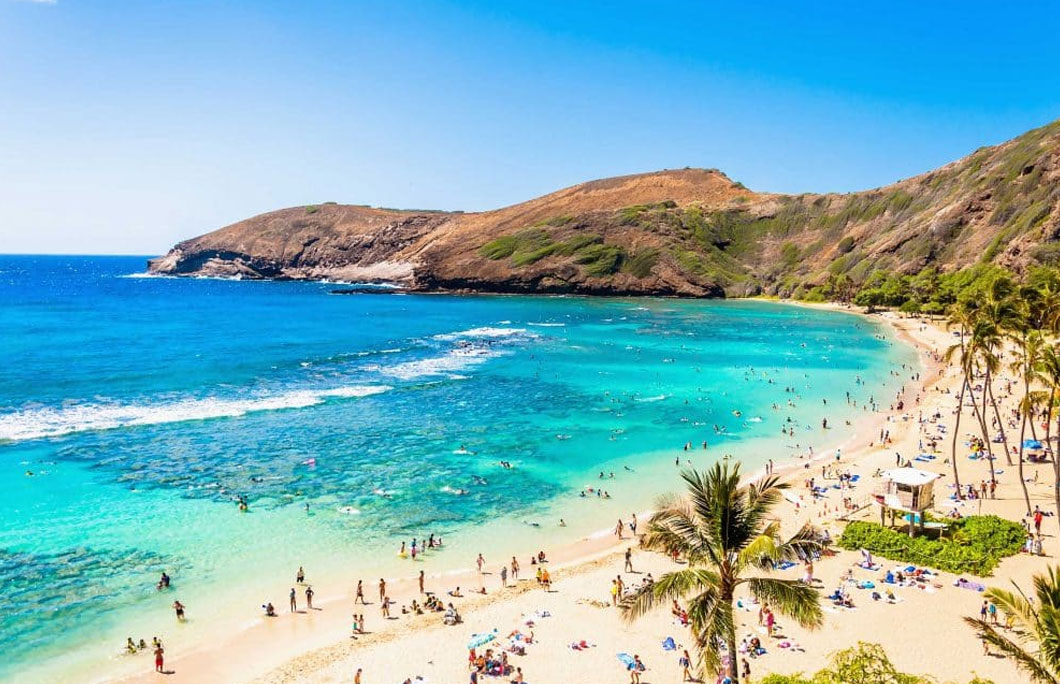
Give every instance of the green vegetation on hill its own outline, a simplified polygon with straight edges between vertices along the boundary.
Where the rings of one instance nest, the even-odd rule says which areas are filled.
[[[480,254],[488,259],[495,260],[510,258],[511,265],[517,268],[531,265],[549,256],[569,257],[572,262],[581,266],[587,276],[594,277],[606,277],[619,271],[624,266],[638,277],[646,277],[654,265],[657,254],[648,249],[631,258],[623,248],[613,245],[604,244],[602,237],[591,233],[576,233],[564,241],[557,241],[541,226],[562,226],[571,223],[569,216],[540,222],[531,227],[510,235],[503,236],[489,242],[480,249]]]
[[[893,560],[955,573],[967,573],[982,576],[988,575],[997,565],[1001,558],[1019,553],[1026,536],[1025,530],[1020,525],[996,516],[973,516],[950,522],[946,535],[936,539],[923,535],[911,538],[901,531],[865,521],[855,521],[848,524],[837,543],[840,547],[850,550],[866,549],[876,555]]]

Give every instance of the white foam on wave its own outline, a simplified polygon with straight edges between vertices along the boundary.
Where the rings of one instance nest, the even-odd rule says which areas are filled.
[[[566,324],[561,322],[531,322],[526,325],[532,326],[541,327],[565,327]]]
[[[404,380],[410,380],[422,377],[438,376],[442,375],[452,377],[458,371],[482,364],[489,359],[504,355],[496,350],[481,348],[458,348],[442,356],[413,361],[397,364],[393,366],[376,368],[381,374]]]
[[[127,427],[241,416],[253,412],[303,408],[323,403],[327,398],[349,398],[364,397],[388,391],[390,387],[382,385],[358,385],[319,390],[296,390],[274,395],[240,399],[205,398],[148,404],[114,404],[92,403],[54,407],[33,408],[0,415],[0,440],[16,441],[59,436],[78,432],[104,430]]]
[[[496,327],[484,326],[457,332],[434,335],[433,339],[445,341],[452,341],[464,339],[475,339],[501,338],[527,334],[526,330],[522,328]]]

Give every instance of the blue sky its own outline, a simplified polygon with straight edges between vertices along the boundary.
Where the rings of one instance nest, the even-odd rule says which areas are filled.
[[[717,167],[754,189],[785,192],[851,190],[883,185],[937,166],[1060,117],[1060,3],[894,2],[514,2],[469,0],[446,2],[141,2],[0,0],[0,252],[160,254],[176,241],[276,207],[331,201],[404,207],[479,210],[506,205],[588,179],[683,166]]]

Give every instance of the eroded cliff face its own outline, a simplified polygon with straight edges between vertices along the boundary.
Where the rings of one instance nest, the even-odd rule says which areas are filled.
[[[398,283],[412,290],[708,297],[770,293],[785,295],[836,276],[863,279],[876,268],[913,272],[931,264],[947,270],[985,260],[1020,269],[1034,263],[1056,263],[1060,255],[1060,121],[1003,144],[986,148],[937,170],[882,188],[858,193],[792,196],[751,192],[716,170],[684,169],[591,181],[500,210],[477,213],[406,211],[337,204],[289,208],[257,216],[176,245],[169,253],[149,262],[149,271],[162,274],[284,279],[317,279]]]

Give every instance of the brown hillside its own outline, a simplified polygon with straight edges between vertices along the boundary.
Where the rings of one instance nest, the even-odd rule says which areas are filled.
[[[697,296],[715,296],[766,291],[786,295],[844,273],[856,282],[878,268],[912,272],[930,264],[948,270],[986,260],[1020,269],[1032,263],[1054,263],[1060,256],[1060,126],[1056,121],[1003,144],[985,149],[934,171],[882,188],[858,193],[796,196],[753,193],[714,170],[688,169],[633,175],[588,182],[502,209],[477,213],[403,211],[337,204],[291,208],[260,215],[179,244],[166,255],[150,262],[149,269],[157,273],[222,275],[261,278],[369,280],[399,282],[413,289]]]

